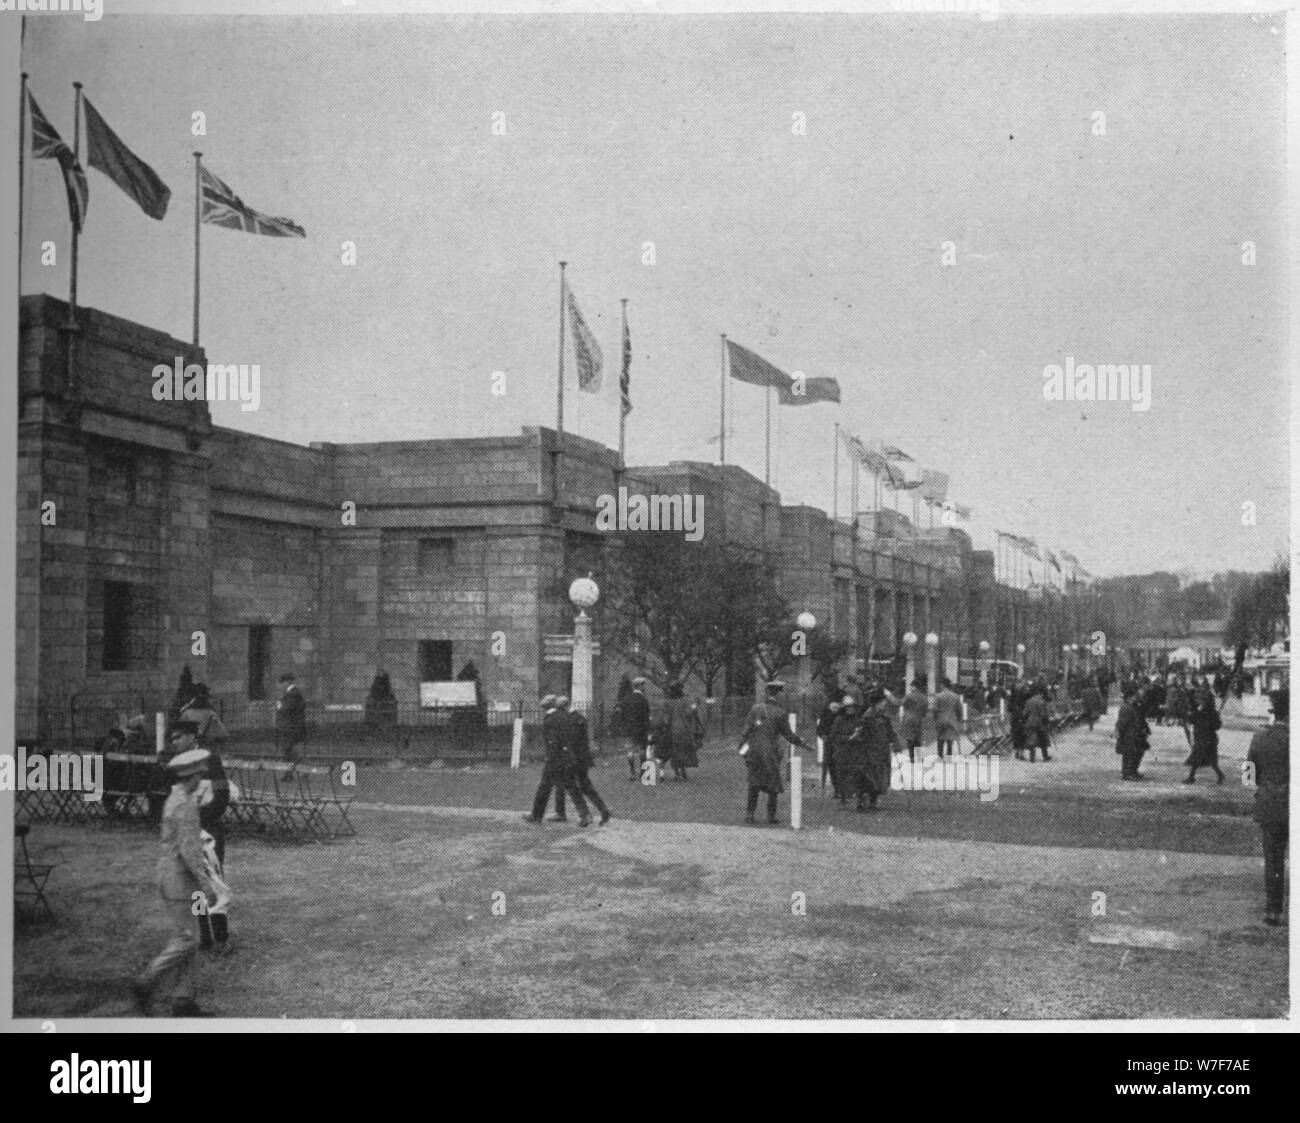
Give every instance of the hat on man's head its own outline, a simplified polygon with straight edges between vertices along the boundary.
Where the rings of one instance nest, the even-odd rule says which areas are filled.
[[[557,695],[554,700],[554,704],[557,708],[562,709],[567,708],[570,704],[570,699],[564,695]]]
[[[780,680],[771,680],[766,683],[767,692],[777,692],[783,690],[785,687],[785,682]]]
[[[172,724],[170,736],[172,740],[183,734],[188,734],[197,736],[199,731],[199,726],[197,722],[189,720],[178,720]]]
[[[635,687],[646,685],[647,679],[643,676],[639,676],[632,679],[632,686]]]
[[[552,708],[556,705],[557,697],[553,694],[547,694],[541,698],[539,704],[542,709],[547,709]]]
[[[125,729],[129,732],[140,732],[144,730],[145,726],[145,716],[141,713],[128,719],[125,725]]]
[[[197,774],[203,771],[211,755],[207,750],[195,748],[178,754],[169,761],[166,766],[167,770],[178,778],[183,778]]]

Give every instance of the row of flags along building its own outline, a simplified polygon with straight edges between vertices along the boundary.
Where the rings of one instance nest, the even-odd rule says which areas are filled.
[[[75,82],[73,145],[69,147],[37,103],[22,74],[23,127],[30,123],[31,155],[34,160],[51,159],[59,165],[67,194],[72,237],[70,305],[74,320],[76,310],[77,236],[84,230],[89,206],[89,182],[81,163],[80,142],[83,120],[86,134],[86,162],[90,168],[100,171],[154,220],[164,219],[173,193],[157,173],[120,138]],[[199,225],[210,224],[254,234],[281,237],[307,237],[304,229],[291,219],[263,214],[244,203],[227,184],[202,164],[201,153],[195,153],[194,344],[198,344],[199,302]],[[20,142],[20,184],[27,146],[25,139]],[[22,226],[22,197],[20,188],[20,238]]]
[[[67,145],[38,104],[22,75],[24,125],[30,123],[31,158],[55,160],[60,169],[66,191],[73,242],[70,307],[76,317],[76,238],[86,225],[90,195],[89,183],[80,159],[81,124],[85,124],[87,165],[107,177],[152,219],[163,220],[172,196],[171,188],[116,133],[75,82],[73,146]],[[760,355],[723,335],[719,438],[721,463],[726,464],[726,389],[727,379],[765,389],[767,406],[765,482],[771,484],[771,402],[792,407],[841,402],[841,388],[835,377],[790,375]],[[877,510],[881,488],[912,495],[915,521],[919,521],[919,504],[924,501],[932,516],[935,507],[950,511],[963,521],[971,518],[970,508],[948,501],[948,474],[918,466],[914,458],[896,446],[863,440],[837,426],[836,474],[841,441],[854,467],[855,503],[858,468],[866,469],[875,481]],[[199,226],[207,224],[264,236],[306,238],[306,231],[292,219],[263,213],[247,205],[222,179],[202,164],[201,153],[195,153],[194,344],[199,342]],[[561,335],[557,427],[561,439],[564,431],[565,329],[571,331],[578,390],[597,395],[603,387],[603,353],[580,309],[561,262]],[[1063,581],[1090,579],[1072,554],[1041,551],[1034,540],[996,530],[1000,556],[1005,548],[1011,570],[1011,556],[1040,562],[1044,584],[1052,585],[1051,572]],[[632,412],[631,389],[632,346],[624,299],[621,323],[621,367],[619,383],[619,464],[625,461],[625,418]],[[21,142],[20,179],[27,146]],[[20,238],[22,225],[20,186]]]

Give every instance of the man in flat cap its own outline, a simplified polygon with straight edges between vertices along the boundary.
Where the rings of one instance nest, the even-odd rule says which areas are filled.
[[[162,951],[152,960],[132,988],[137,1011],[147,1016],[150,1002],[168,973],[175,976],[168,994],[172,1017],[195,1017],[203,1014],[194,1000],[199,962],[193,922],[196,908],[203,911],[217,900],[219,890],[206,871],[196,793],[210,754],[200,749],[188,749],[173,756],[165,766],[173,784],[162,813],[160,852],[157,865],[159,895],[158,914],[160,925],[166,928],[168,939]]]
[[[284,761],[292,763],[299,758],[298,748],[306,743],[307,735],[306,701],[296,683],[295,676],[286,672],[278,678],[283,693],[276,706],[275,717],[275,732],[277,747]]]
[[[591,781],[589,771],[595,765],[590,746],[589,726],[582,712],[572,710],[570,698],[562,695],[555,699],[556,709],[566,718],[565,743],[571,755],[570,764],[573,783],[596,810],[601,826],[609,822],[611,814]],[[556,788],[556,821],[567,821],[565,810],[565,787]]]
[[[627,758],[632,782],[640,779],[642,767],[647,757],[647,748],[651,724],[651,711],[649,702],[645,694],[646,678],[639,676],[632,680],[632,691],[624,700],[622,713],[624,733],[627,740]]]
[[[543,711],[542,730],[545,748],[545,760],[541,780],[534,798],[531,814],[523,816],[527,822],[542,823],[552,788],[566,791],[578,811],[580,826],[585,827],[590,823],[590,817],[584,797],[577,785],[575,774],[575,760],[569,744],[570,735],[568,714],[559,708],[557,695],[547,695],[542,698],[541,707]]]
[[[790,730],[787,712],[777,703],[786,685],[778,680],[766,684],[766,698],[751,708],[741,742],[748,774],[748,794],[745,822],[753,825],[760,793],[766,793],[768,823],[777,824],[777,798],[783,790],[781,751],[779,737],[804,749],[805,743]]]

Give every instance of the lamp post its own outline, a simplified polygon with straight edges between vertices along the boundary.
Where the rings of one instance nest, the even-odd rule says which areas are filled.
[[[906,655],[905,684],[905,690],[910,687],[915,676],[915,650],[918,639],[917,635],[911,631],[902,636]]]
[[[575,579],[569,587],[569,600],[579,611],[574,623],[574,638],[572,656],[571,706],[573,710],[585,713],[590,710],[593,699],[593,663],[591,618],[584,611],[597,603],[601,592],[589,573],[587,577]]]
[[[936,691],[937,663],[937,649],[939,641],[938,635],[932,632],[925,635],[925,641],[927,648],[927,694],[933,696]]]
[[[989,659],[990,643],[986,640],[981,640],[978,645],[978,649],[980,654],[980,678],[981,684],[986,691],[988,687],[989,665],[988,661]]]
[[[1025,664],[1026,646],[1023,642],[1016,645],[1016,649],[1020,665],[1019,677],[1022,678],[1026,677],[1027,668]]]
[[[812,686],[812,659],[809,650],[810,635],[817,625],[817,619],[812,612],[804,610],[796,618],[797,626],[803,634],[802,654],[798,666],[799,713],[801,718],[805,715],[807,696]]]

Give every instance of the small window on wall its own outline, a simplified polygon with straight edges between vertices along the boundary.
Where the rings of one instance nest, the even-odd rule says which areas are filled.
[[[422,575],[434,575],[452,568],[455,563],[455,540],[449,537],[423,539],[419,540],[418,563],[419,570]]]
[[[269,697],[269,681],[272,658],[272,628],[268,625],[253,625],[249,627],[248,646],[248,697],[250,701],[264,700]]]
[[[434,640],[425,640],[418,644],[420,682],[446,682],[453,680],[452,665],[452,641]]]
[[[154,590],[146,585],[106,580],[102,588],[102,641],[101,666],[104,671],[123,671],[152,668],[157,662],[157,634],[154,626],[155,614]]]
[[[136,502],[136,465],[130,457],[122,455],[111,455],[104,458],[99,465],[101,484],[106,501],[127,506]]]

